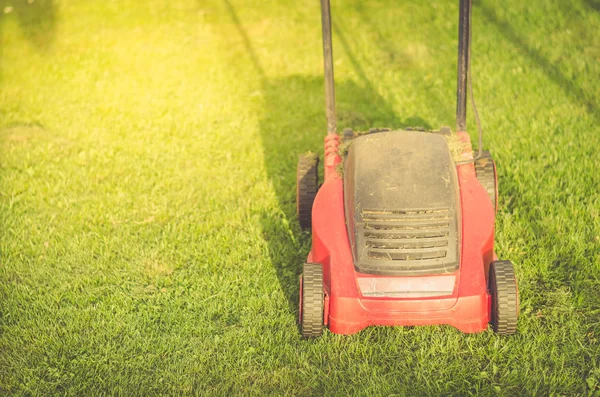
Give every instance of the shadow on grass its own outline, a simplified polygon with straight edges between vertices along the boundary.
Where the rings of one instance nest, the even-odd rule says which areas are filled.
[[[589,113],[597,119],[600,119],[600,109],[595,98],[562,73],[559,67],[545,57],[541,52],[529,45],[526,41],[509,23],[498,16],[493,8],[485,4],[481,3],[477,5],[482,12],[485,18],[496,26],[503,36],[525,55],[532,59],[535,63],[546,75],[551,80],[560,87],[570,99],[586,107]],[[595,0],[586,0],[587,4],[593,9],[600,10],[600,3]]]
[[[587,243],[595,238],[592,228],[587,232],[581,229],[583,239],[579,241],[567,238],[562,239],[559,253],[555,257],[550,259],[552,264],[549,275],[538,275],[538,279],[528,285],[533,291],[529,303],[535,312],[543,310],[546,306],[552,306],[552,301],[561,287],[566,287],[575,295],[572,299],[579,311],[585,315],[585,325],[591,333],[586,336],[591,339],[600,321],[600,295],[596,292],[600,273],[589,261],[598,256],[598,245]],[[600,120],[600,109],[595,93],[586,91],[574,81],[561,72],[561,66],[567,66],[554,63],[548,59],[539,51],[527,43],[526,39],[513,28],[508,21],[502,19],[490,5],[478,4],[486,20],[496,26],[506,40],[513,44],[524,56],[529,57],[544,74],[563,91],[569,100],[585,107],[594,120]],[[540,241],[539,252],[553,252],[556,248],[556,229],[550,227],[533,212],[528,221]],[[516,206],[523,208],[534,208],[540,204],[533,198],[528,200],[519,199],[513,200],[505,209],[512,214]],[[596,0],[585,0],[586,5],[600,12],[600,3]],[[554,206],[566,206],[564,199],[557,198],[554,202]],[[577,162],[577,158],[567,155],[561,161]],[[508,196],[521,197],[520,191],[508,192]],[[593,218],[589,214],[589,220],[580,222],[593,226]],[[514,180],[509,183],[514,187],[520,184]],[[558,145],[556,141],[550,140],[547,144]]]
[[[398,45],[403,41],[394,41],[382,34],[379,28],[380,23],[374,18],[372,14],[365,6],[364,1],[359,0],[350,2],[350,7],[360,16],[361,28],[367,30],[371,38],[371,45],[379,50],[389,60],[390,64],[400,64],[405,67],[410,66],[413,62],[412,57],[404,56],[403,49]]]
[[[324,95],[324,80],[322,76],[308,76],[296,75],[273,79],[267,77],[253,48],[250,39],[230,1],[224,0],[224,4],[241,37],[248,55],[261,79],[263,103],[263,112],[260,118],[260,131],[264,153],[265,168],[278,200],[279,212],[265,211],[261,214],[263,237],[267,243],[270,260],[276,271],[281,288],[288,302],[290,313],[296,314],[298,309],[298,278],[310,247],[310,235],[300,231],[295,212],[295,177],[298,155],[310,151],[317,153],[321,156],[326,129]],[[351,51],[347,41],[340,29],[334,26],[335,40],[339,41],[354,70],[359,77],[360,83],[352,81],[337,82],[336,89],[338,120],[339,128],[352,128],[356,130],[365,130],[371,127],[384,127],[397,128],[412,126],[430,127],[425,121],[417,117],[399,118],[391,106],[377,91],[363,70],[360,63]]]
[[[585,3],[591,8],[598,12],[600,12],[600,0],[585,0]]]
[[[23,35],[36,47],[41,50],[46,50],[53,42],[56,29],[56,19],[55,6],[53,0],[0,0],[0,26],[8,18],[15,17],[17,20]]]
[[[296,222],[295,207],[295,177],[298,155],[310,151],[321,154],[326,130],[325,126],[323,94],[324,90],[323,77],[290,76],[280,79],[266,80],[263,87],[264,111],[260,123],[260,130],[264,152],[265,167],[278,199],[281,214],[264,213],[262,219],[264,238],[268,243],[270,259],[277,272],[280,284],[288,301],[291,313],[297,312],[298,294],[298,276],[301,271],[301,265],[305,262],[310,243],[309,235],[301,233],[297,225],[289,226]],[[337,85],[338,109],[338,121],[340,126],[362,131],[372,126],[397,127],[412,125],[426,125],[421,119],[414,117],[403,120],[397,117],[390,105],[375,91],[351,81],[346,81]]]
[[[2,78],[3,54],[3,49],[1,45],[2,39],[2,27],[9,18],[16,18],[22,34],[34,47],[40,51],[45,51],[53,44],[56,28],[56,15],[53,0],[0,0],[0,82]]]

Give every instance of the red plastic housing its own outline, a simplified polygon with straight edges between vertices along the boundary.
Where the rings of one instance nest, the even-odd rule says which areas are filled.
[[[429,276],[405,277],[375,276],[355,272],[345,221],[343,190],[343,181],[336,169],[341,160],[338,152],[339,140],[338,135],[328,135],[325,139],[325,180],[314,201],[312,213],[312,248],[307,261],[323,265],[324,289],[325,295],[324,322],[332,332],[340,334],[352,334],[372,325],[406,326],[448,324],[466,333],[482,332],[486,329],[490,320],[491,298],[487,286],[488,268],[494,257],[494,230],[495,210],[487,192],[477,179],[473,163],[457,165],[458,182],[460,191],[461,233],[459,270],[451,274]],[[396,285],[414,291],[423,291],[423,297],[376,296],[378,286]],[[472,158],[469,135],[461,131],[458,136],[465,144],[467,150],[462,155],[464,159]],[[442,295],[429,297],[426,291],[447,291]]]

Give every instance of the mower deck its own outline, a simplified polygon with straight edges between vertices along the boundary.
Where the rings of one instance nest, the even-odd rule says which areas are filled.
[[[392,259],[384,260],[391,263],[393,275],[381,275],[379,271],[367,271],[358,267],[353,255],[357,256],[356,244],[348,238],[350,227],[347,228],[344,200],[344,180],[339,175],[326,179],[315,198],[312,216],[313,227],[312,248],[307,262],[321,264],[323,271],[324,299],[324,322],[333,333],[351,334],[371,325],[415,325],[448,324],[468,333],[484,331],[490,319],[489,315],[490,295],[487,288],[487,273],[489,265],[493,260],[493,233],[494,209],[488,194],[476,178],[474,166],[470,164],[452,166],[452,170],[444,170],[447,175],[456,174],[457,190],[443,178],[436,178],[438,186],[431,188],[459,195],[456,200],[446,204],[456,203],[456,210],[451,212],[462,218],[462,230],[457,230],[455,240],[462,251],[461,266],[431,271],[430,259],[397,259],[398,264]],[[381,134],[387,140],[389,135],[406,135],[409,140],[422,139],[426,142],[425,134],[436,140],[441,139],[449,157],[449,150],[443,137],[434,134],[414,131],[392,131],[357,138],[357,146],[363,145],[359,141],[377,140],[376,135]],[[396,182],[389,184],[387,192],[395,192],[397,199],[417,203],[422,192],[417,188],[407,192],[403,178],[395,178]],[[424,151],[431,154],[416,160],[425,163],[440,160],[435,158],[441,153]],[[399,269],[401,274],[407,267],[405,262],[410,262],[411,271],[409,276],[399,276],[395,274]],[[329,164],[338,163],[342,159],[336,153],[330,155]],[[426,205],[428,200],[436,201],[434,197],[423,197],[422,203]],[[368,230],[362,225],[356,228],[357,234]],[[449,199],[446,192],[444,197],[437,197],[441,201]],[[465,133],[462,139],[469,139]],[[343,178],[350,178],[345,172]],[[397,147],[391,150],[403,150]]]

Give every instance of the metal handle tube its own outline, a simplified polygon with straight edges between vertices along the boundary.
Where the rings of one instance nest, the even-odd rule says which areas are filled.
[[[470,48],[471,12],[472,0],[460,0],[459,23],[459,36],[458,59],[458,73],[457,96],[457,113],[456,115],[457,131],[466,131],[467,94],[469,58],[470,58]]]
[[[337,134],[335,99],[334,72],[332,48],[332,34],[331,25],[330,4],[330,0],[321,0],[322,31],[323,41],[324,70],[325,78],[326,113],[327,123],[327,130],[328,134]]]

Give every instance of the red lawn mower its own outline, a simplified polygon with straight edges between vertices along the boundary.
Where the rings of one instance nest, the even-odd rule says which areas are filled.
[[[330,9],[329,0],[321,0],[326,101],[327,131],[324,147],[324,183],[319,187],[317,156],[300,156],[297,172],[297,210],[301,228],[312,230],[312,246],[300,280],[300,324],[303,337],[318,337],[326,325],[333,333],[352,334],[372,325],[404,326],[448,324],[466,333],[482,332],[491,323],[495,332],[512,335],[516,330],[518,311],[518,289],[511,261],[498,260],[494,252],[494,226],[497,198],[496,168],[489,152],[483,151],[480,128],[478,154],[474,155],[469,136],[466,132],[466,109],[470,56],[471,0],[460,0],[457,105],[457,132],[452,132],[447,126],[439,131],[373,129],[366,133],[357,133],[347,129],[338,137],[336,123]]]

